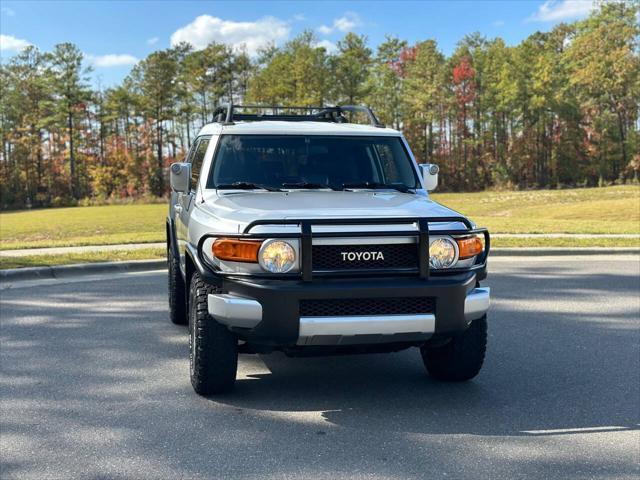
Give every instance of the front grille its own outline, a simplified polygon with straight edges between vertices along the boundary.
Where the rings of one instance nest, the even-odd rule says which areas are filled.
[[[312,262],[314,271],[374,270],[391,269],[418,269],[418,247],[417,243],[401,244],[361,245],[312,245]]]
[[[304,300],[300,301],[300,317],[306,317],[329,316],[373,316],[403,314],[421,314],[434,313],[435,309],[435,302],[433,298],[423,297],[394,297],[392,298],[379,298]]]

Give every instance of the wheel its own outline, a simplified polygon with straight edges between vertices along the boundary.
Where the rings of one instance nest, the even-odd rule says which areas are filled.
[[[193,388],[199,395],[205,395],[230,391],[234,386],[237,369],[238,349],[236,336],[208,314],[208,294],[217,293],[219,289],[205,283],[197,272],[192,275],[189,291],[189,307],[188,311],[189,327],[189,342],[190,376]]]
[[[179,267],[178,259],[174,255],[170,246],[168,247],[168,288],[169,310],[169,314],[171,322],[178,325],[185,325],[188,323],[187,312],[187,308],[185,294],[185,285]]]
[[[425,345],[421,348],[422,359],[430,376],[438,380],[447,381],[463,381],[470,380],[478,374],[482,366],[485,357],[487,338],[487,320],[485,316],[474,321],[462,335],[454,337],[444,345],[436,347]]]

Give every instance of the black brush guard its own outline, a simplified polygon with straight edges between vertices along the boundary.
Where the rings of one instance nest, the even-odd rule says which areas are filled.
[[[487,228],[475,228],[468,219],[460,216],[448,217],[391,218],[321,219],[258,220],[250,223],[241,234],[209,234],[202,237],[198,245],[198,258],[219,276],[228,277],[252,277],[276,279],[281,278],[300,278],[306,282],[311,282],[314,277],[386,276],[401,275],[417,275],[422,279],[428,279],[430,275],[446,275],[464,272],[485,270],[490,249],[490,236]],[[314,238],[360,238],[381,237],[403,237],[412,236],[417,237],[419,256],[416,270],[408,273],[406,269],[352,270],[344,270],[332,272],[313,272],[312,247]],[[222,272],[208,261],[202,250],[204,242],[209,238],[223,238],[221,237],[251,240],[261,240],[275,238],[291,239],[296,238],[300,240],[300,272],[281,274],[262,273],[258,274],[243,274]],[[439,270],[429,268],[429,238],[431,233],[441,236],[463,237],[482,234],[484,238],[484,250],[478,257],[474,265],[464,268],[454,268]],[[418,225],[418,230],[347,232],[312,232],[312,226],[319,225],[405,225],[412,223]],[[251,233],[252,229],[262,225],[300,225],[300,232],[264,233]],[[430,232],[429,223],[457,223],[462,223],[468,228],[464,230],[436,230]]]

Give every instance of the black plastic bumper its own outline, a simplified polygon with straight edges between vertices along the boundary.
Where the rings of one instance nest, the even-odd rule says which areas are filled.
[[[467,272],[449,276],[432,277],[427,280],[408,277],[401,277],[362,279],[317,279],[310,283],[296,280],[270,280],[250,278],[245,279],[217,278],[217,284],[221,286],[224,293],[255,299],[262,305],[262,320],[254,329],[234,329],[240,338],[251,343],[280,347],[294,346],[299,336],[300,300],[327,299],[410,297],[429,297],[435,300],[435,314],[436,320],[435,335],[452,335],[463,332],[469,326],[464,313],[465,299],[469,291],[477,285],[476,272]]]

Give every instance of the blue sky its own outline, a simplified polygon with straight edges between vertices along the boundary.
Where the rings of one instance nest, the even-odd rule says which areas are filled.
[[[45,51],[51,50],[55,44],[68,41],[77,44],[93,67],[94,82],[108,86],[120,81],[130,70],[132,64],[157,49],[166,48],[181,40],[188,41],[198,48],[213,40],[226,42],[237,47],[242,45],[251,53],[269,42],[281,44],[306,29],[315,31],[320,43],[330,50],[347,31],[368,35],[372,48],[382,41],[387,33],[413,42],[431,38],[436,40],[444,53],[449,54],[464,35],[476,31],[490,38],[500,36],[510,44],[515,44],[537,30],[548,30],[561,21],[571,21],[586,16],[592,7],[593,0],[395,1],[189,1],[82,1],[17,1],[3,0],[0,4],[0,51],[3,62],[26,45],[33,44]]]

